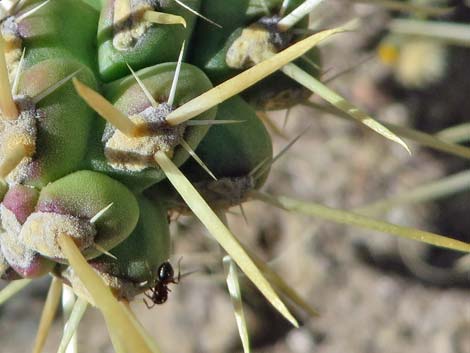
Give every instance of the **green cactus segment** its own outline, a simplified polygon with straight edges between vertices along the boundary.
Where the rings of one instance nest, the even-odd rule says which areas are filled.
[[[155,99],[158,106],[154,108],[132,75],[106,86],[105,90],[107,97],[117,109],[127,115],[135,122],[142,126],[147,126],[148,135],[139,137],[128,137],[101,122],[98,123],[88,158],[91,169],[109,174],[125,183],[134,190],[140,191],[161,180],[165,177],[153,159],[153,155],[159,150],[164,150],[172,156],[175,163],[179,166],[188,158],[188,154],[179,144],[182,137],[194,150],[208,130],[208,126],[189,126],[181,125],[173,127],[166,124],[164,118],[171,110],[167,103],[176,67],[176,63],[166,63],[138,71],[137,74],[149,92]],[[174,107],[181,105],[210,89],[212,85],[209,80],[201,70],[189,64],[182,64],[175,96]],[[212,120],[215,116],[216,110],[212,109],[200,115],[197,119]]]
[[[249,175],[251,171],[266,160],[268,166],[273,153],[272,142],[269,134],[251,106],[238,96],[236,96],[219,105],[216,120],[230,120],[237,121],[241,123],[214,125],[209,131],[205,138],[195,151],[217,178],[244,177]],[[181,168],[192,181],[209,180],[209,177],[199,165],[191,160]],[[256,188],[260,187],[266,180],[269,168],[256,180]]]
[[[126,64],[131,65],[135,70],[154,65],[177,60],[183,41],[188,41],[193,31],[196,16],[173,1],[161,0],[156,1],[138,0],[131,2],[130,15],[125,16],[125,9],[123,19],[119,21],[120,14],[116,13],[115,8],[118,4],[118,0],[106,0],[102,9],[99,23],[98,38],[98,53],[99,67],[101,78],[107,82],[123,77],[129,73]],[[143,13],[147,10],[158,11],[183,17],[187,25],[185,29],[182,25],[173,25],[153,24],[142,19]],[[200,0],[184,0],[185,4],[197,11],[200,5]]]
[[[278,14],[282,1],[226,1],[209,0],[203,4],[204,14],[215,21],[225,24],[223,30],[212,27],[205,23],[198,24],[195,41],[195,50],[192,60],[205,71],[214,82],[222,82],[285,48],[302,37],[289,30],[281,33],[276,26],[280,18]],[[306,89],[280,72],[271,75],[244,93],[243,97],[258,110],[271,110],[288,108],[308,98],[312,94]],[[318,76],[320,62],[318,49],[313,49],[302,58],[295,61],[297,65],[313,76]],[[283,14],[288,14],[304,1],[291,1]],[[306,17],[294,29],[307,28],[308,22]],[[228,6],[233,6],[232,11],[222,10]]]
[[[157,269],[163,262],[168,260],[170,253],[170,235],[166,209],[160,203],[156,202],[152,203],[144,198],[139,198],[140,214],[139,221],[133,233],[123,242],[110,251],[117,259],[104,255],[91,261],[90,264],[96,269],[102,273],[104,277],[113,278],[110,282],[118,292],[120,297],[125,297],[132,296],[154,285],[155,280],[157,277]]]
[[[240,123],[230,124],[214,125],[195,151],[219,180],[214,181],[193,159],[183,165],[182,170],[188,177],[210,205],[215,209],[223,209],[239,204],[244,201],[248,191],[260,188],[266,180],[270,169],[270,163],[273,154],[272,143],[270,136],[264,125],[259,119],[251,106],[238,96],[236,96],[218,106],[217,120],[231,120],[240,121]],[[157,185],[149,190],[148,195],[153,199],[164,196],[170,208],[185,212],[186,208],[171,186],[164,182]],[[256,168],[259,172],[252,173]]]
[[[236,75],[240,70],[229,66],[226,62],[227,52],[234,38],[234,32],[241,32],[245,28],[255,23],[264,16],[272,17],[277,15],[283,2],[282,0],[229,0],[225,1],[215,0],[204,0],[202,7],[202,14],[215,22],[223,25],[222,29],[216,27],[204,21],[199,21],[195,31],[194,46],[194,50],[191,55],[191,61],[204,70],[213,81],[217,82],[221,82]],[[285,12],[287,14],[303,2],[303,0],[292,0]],[[227,41],[229,37],[233,37],[231,41]],[[302,25],[305,27],[305,20]]]
[[[102,253],[93,244],[97,244],[101,249],[109,250],[127,238],[135,228],[139,215],[139,210],[136,198],[124,185],[102,174],[90,171],[80,171],[69,175],[50,184],[42,189],[35,212],[30,216],[21,230],[23,238],[27,240],[28,244],[39,252],[58,261],[63,262],[64,257],[56,241],[59,232],[64,232],[73,237],[79,247],[87,258],[94,258]],[[99,214],[108,207],[110,208],[101,214]]]
[[[24,146],[27,156],[8,177],[7,181],[11,184],[21,183],[39,188],[65,175],[78,169],[85,156],[94,113],[76,93],[70,82],[65,83],[36,103],[37,97],[50,87],[55,85],[71,74],[80,70],[77,75],[81,80],[92,86],[97,86],[94,77],[91,71],[79,63],[57,59],[49,59],[40,63],[23,72],[19,85],[19,95],[17,101],[22,110],[19,118],[10,122],[2,121],[0,131],[0,156],[5,156],[12,145],[20,143]]]
[[[52,58],[66,58],[78,61],[92,69],[96,70],[96,33],[99,13],[89,5],[77,0],[52,0],[29,16],[18,20],[13,16],[7,19],[2,25],[2,31],[12,44],[11,53],[11,64],[15,60],[19,60],[22,50],[26,47],[26,54],[24,63],[25,67],[29,67],[44,60]],[[22,8],[26,10],[42,3],[45,0],[31,0],[26,2]]]
[[[218,28],[209,23],[203,21],[199,21],[195,31],[193,51],[191,53],[191,61],[199,67],[203,69],[214,82],[221,82],[235,75],[240,71],[229,68],[225,62],[226,45],[227,39],[233,31],[241,27],[245,26],[248,20],[245,12],[248,7],[249,0],[218,1],[220,0],[204,0],[202,7],[202,14],[217,23],[223,24],[223,28]]]

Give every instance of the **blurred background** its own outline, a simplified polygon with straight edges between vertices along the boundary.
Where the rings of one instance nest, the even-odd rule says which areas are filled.
[[[237,208],[228,215],[229,225],[241,240],[265,260],[321,314],[311,318],[298,308],[293,309],[303,325],[295,330],[271,308],[249,282],[242,279],[245,306],[253,352],[325,353],[395,353],[470,353],[470,268],[461,254],[351,227],[332,224],[313,218],[278,210],[259,202],[249,202],[244,205],[247,224]],[[411,16],[386,0],[328,1],[322,4],[312,22],[319,28],[327,28],[360,17],[359,31],[339,35],[323,47],[323,81],[380,121],[411,127],[433,134],[453,126],[470,123],[470,10],[466,1],[413,1],[413,5],[452,9],[430,17],[419,13]],[[307,106],[298,106],[289,111],[269,112],[269,119],[280,131],[272,130],[276,152],[280,151],[290,140],[308,127],[307,133],[274,165],[265,190],[276,195],[285,195],[334,207],[352,210],[391,196],[405,194],[423,184],[470,170],[468,161],[408,142],[412,150],[411,157],[399,146],[351,122]],[[200,270],[173,286],[167,304],[148,310],[140,299],[132,305],[144,325],[155,338],[164,352],[196,353],[242,352],[220,259],[223,253],[198,222],[191,218],[181,217],[173,224],[174,262],[182,256],[182,271]],[[404,205],[372,214],[376,218],[449,236],[470,242],[470,188],[467,175],[467,189],[432,202]],[[30,351],[48,286],[48,279],[35,282],[0,309],[0,353],[20,353]],[[467,24],[467,42],[452,43],[432,40],[422,35],[402,35],[398,20],[403,18]],[[112,352],[103,319],[97,311],[89,310],[78,333],[82,352]],[[61,333],[62,321],[58,318],[44,352],[55,352]],[[468,145],[470,134],[469,125],[459,139]],[[323,103],[316,97],[312,97],[312,102]]]

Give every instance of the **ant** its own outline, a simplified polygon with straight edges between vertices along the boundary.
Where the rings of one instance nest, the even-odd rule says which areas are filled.
[[[150,294],[146,292],[144,293],[146,297],[152,301],[150,305],[144,298],[144,302],[148,309],[152,308],[156,305],[164,304],[168,298],[168,293],[172,291],[168,287],[169,283],[178,284],[181,278],[180,270],[180,266],[181,258],[178,262],[178,274],[175,279],[174,270],[170,262],[166,261],[160,265],[157,271],[157,277],[154,288],[149,288]]]

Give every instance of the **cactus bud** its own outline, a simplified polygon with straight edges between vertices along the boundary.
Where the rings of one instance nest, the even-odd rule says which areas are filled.
[[[96,85],[93,74],[85,67],[75,62],[58,59],[49,59],[41,62],[23,72],[19,84],[19,96],[15,97],[20,110],[19,118],[12,120],[0,119],[0,160],[9,154],[13,146],[21,145],[24,149],[25,155],[20,164],[9,174],[7,180],[10,185],[21,183],[37,187],[41,187],[52,181],[78,169],[86,152],[87,144],[93,113],[76,93],[72,85],[66,81],[69,76],[78,71],[77,76],[92,86]]]
[[[66,234],[73,238],[86,258],[92,258],[99,255],[101,251],[95,247],[97,246],[101,249],[109,250],[128,237],[136,225],[139,213],[137,202],[132,193],[122,184],[104,175],[89,171],[81,171],[69,175],[54,182],[42,189],[35,211],[27,219],[21,230],[20,237],[31,248],[38,252],[59,262],[65,262],[65,257],[56,241],[59,235]],[[101,215],[96,219],[96,214]],[[99,213],[106,209],[104,213]]]
[[[173,126],[167,123],[165,119],[173,107],[181,105],[213,87],[202,71],[189,64],[182,64],[174,101],[172,107],[167,104],[174,77],[176,64],[172,63],[166,63],[142,70],[136,73],[156,103],[152,104],[132,75],[106,86],[106,95],[118,110],[126,115],[138,126],[143,130],[142,136],[130,137],[109,125],[104,128],[104,122],[98,130],[89,153],[90,167],[95,170],[109,174],[125,183],[134,190],[140,191],[161,180],[165,177],[153,158],[154,154],[160,150],[166,151],[177,165],[181,165],[188,157],[188,152],[179,144],[183,138],[191,148],[195,149],[208,130],[208,125],[188,126],[184,124]],[[211,120],[215,115],[215,108],[199,115],[198,119]]]
[[[126,63],[137,69],[166,62],[176,61],[183,41],[187,41],[191,36],[195,21],[195,15],[183,8],[173,1],[152,1],[140,0],[129,2],[117,0],[106,0],[101,11],[98,33],[98,53],[101,78],[107,82],[123,77],[128,71]],[[143,18],[146,11],[157,11],[182,16],[186,22],[186,28],[180,25],[153,24]],[[185,4],[197,11],[199,7],[200,0],[186,0]]]

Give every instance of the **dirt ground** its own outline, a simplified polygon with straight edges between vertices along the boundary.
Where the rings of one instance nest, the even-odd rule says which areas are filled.
[[[451,270],[460,255],[381,234],[329,223],[320,220],[278,210],[259,202],[250,202],[245,205],[248,223],[243,220],[238,209],[228,215],[231,228],[241,241],[270,263],[281,276],[320,312],[320,316],[309,318],[297,308],[293,311],[302,322],[301,329],[294,329],[273,311],[247,281],[243,281],[243,291],[252,344],[255,352],[318,353],[470,353],[470,273]],[[290,139],[308,127],[308,132],[273,168],[265,190],[275,195],[285,195],[344,209],[352,209],[470,167],[459,160],[410,143],[413,153],[410,157],[402,148],[355,124],[305,107],[295,107],[290,113],[284,132]],[[359,62],[364,62],[350,72],[331,82],[331,86],[381,120],[418,127],[430,133],[469,120],[461,106],[468,100],[470,73],[465,61],[470,59],[470,49],[447,48],[445,76],[439,83],[420,89],[407,89],[394,80],[389,70],[375,57],[368,59],[373,52],[365,50],[377,31],[384,26],[387,16],[369,6],[334,1],[331,9],[342,11],[335,21],[351,16],[353,12],[366,16],[366,29],[339,37],[325,48],[324,65],[331,75]],[[194,219],[182,217],[173,227],[174,259],[183,256],[183,271],[200,269],[173,288],[168,303],[148,310],[140,299],[132,305],[138,317],[156,340],[163,352],[194,353],[242,352],[230,301],[225,286],[220,258],[224,254]],[[468,210],[470,190],[437,202],[399,208],[375,216],[399,224],[436,232],[470,241]],[[0,309],[0,353],[30,352],[48,283],[46,279],[36,282]],[[80,352],[112,352],[103,319],[97,311],[91,310],[86,314],[79,333]],[[58,317],[44,352],[56,352],[62,323]],[[276,112],[269,115],[278,126],[284,125],[285,112]],[[274,136],[275,151],[281,150],[288,140],[279,136]]]

